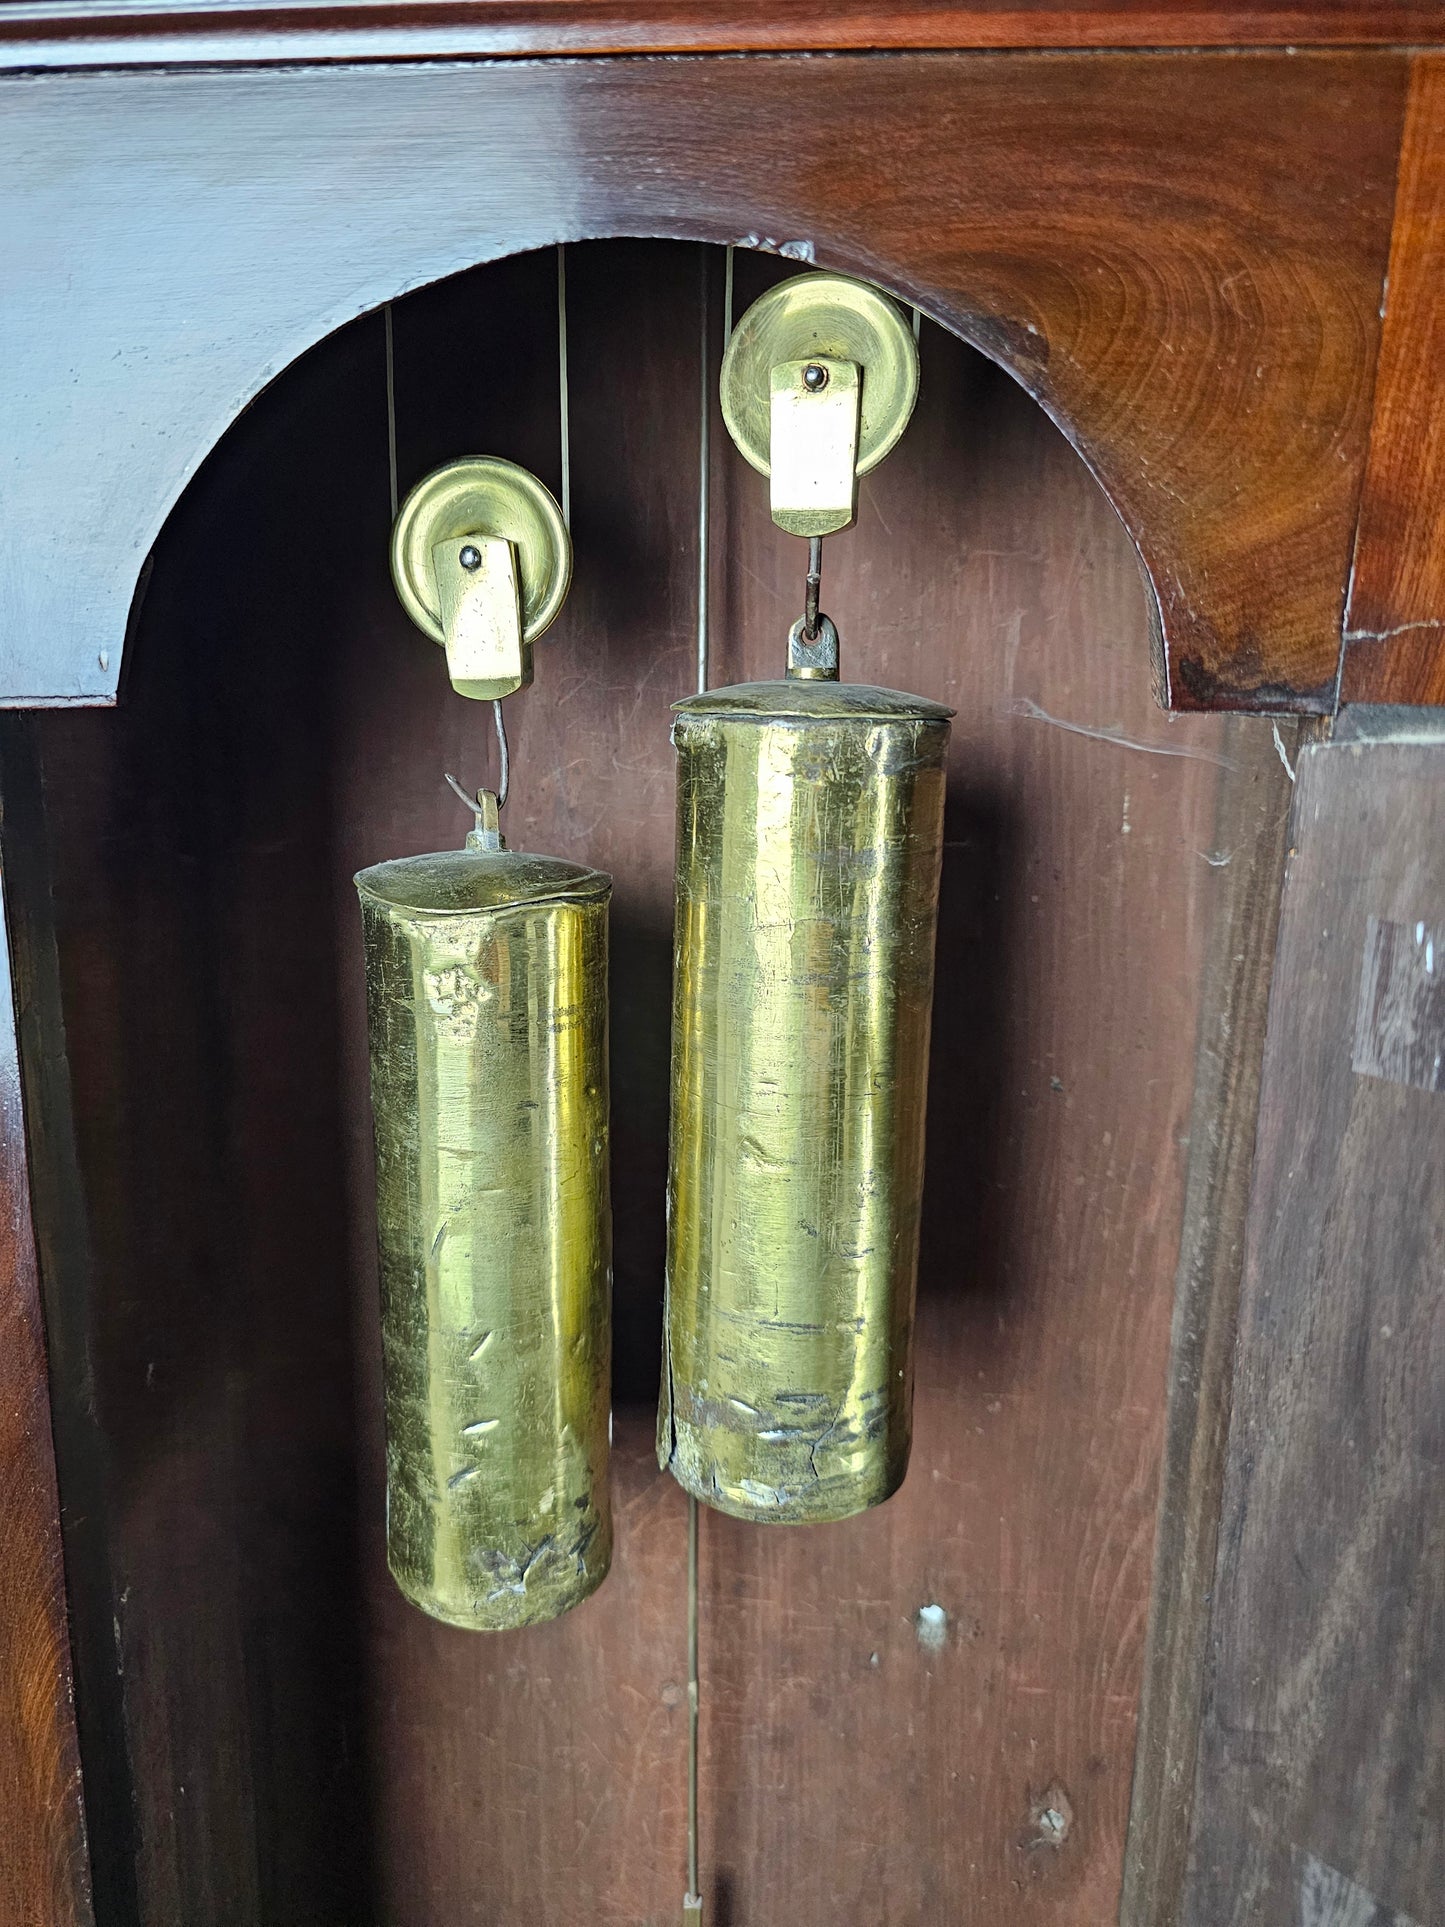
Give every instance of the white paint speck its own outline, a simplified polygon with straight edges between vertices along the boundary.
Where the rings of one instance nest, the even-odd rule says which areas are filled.
[[[1301,1927],[1331,1927],[1332,1923],[1366,1922],[1385,1916],[1397,1927],[1418,1927],[1412,1918],[1397,1910],[1386,1913],[1369,1891],[1312,1854],[1303,1856],[1299,1916]]]
[[[948,1615],[943,1607],[935,1603],[926,1603],[919,1608],[915,1616],[915,1626],[919,1643],[928,1652],[940,1652],[943,1648],[947,1637]]]
[[[1427,974],[1433,974],[1434,958],[1433,938],[1426,940],[1425,951],[1425,967]]]
[[[1415,940],[1418,946],[1424,942],[1425,928],[1423,921],[1418,921],[1415,928]]]

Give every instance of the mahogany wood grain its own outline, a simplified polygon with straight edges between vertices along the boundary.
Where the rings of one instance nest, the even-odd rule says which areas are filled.
[[[83,1306],[108,1465],[110,1581],[122,1609],[118,1711],[95,1708],[86,1743],[129,1775],[92,1824],[134,1844],[130,1921],[383,1921],[390,1927],[675,1920],[684,1876],[684,1498],[652,1460],[665,1146],[673,808],[668,702],[691,689],[700,250],[620,242],[570,252],[575,590],[512,713],[511,840],[612,870],[617,1334],[616,1569],[596,1597],[550,1628],[482,1639],[432,1625],[404,1603],[385,1574],[363,993],[353,868],[456,840],[468,826],[441,773],[480,781],[492,758],[486,712],[460,702],[390,592],[381,325],[363,320],[278,380],[209,461],[166,528],[138,624],[122,708],[33,719],[47,873],[25,910],[54,929],[88,1254],[59,1255],[50,1290]],[[1121,1890],[1196,1057],[1213,929],[1278,826],[1265,809],[1218,849],[1220,783],[1269,748],[1267,724],[1162,715],[1148,700],[1148,603],[1125,531],[1062,438],[980,355],[926,324],[921,408],[895,456],[865,484],[860,527],[826,546],[824,590],[852,672],[957,703],[940,946],[914,1468],[895,1501],[844,1526],[771,1532],[703,1518],[703,1858],[711,1921],[935,1927],[974,1917],[1032,1927],[1111,1919]],[[465,448],[493,449],[557,478],[552,256],[518,256],[395,307],[400,484]],[[802,594],[802,552],[768,522],[764,489],[714,425],[714,681],[771,671]],[[787,264],[738,256],[738,305]]]
[[[391,295],[474,263],[554,240],[621,233],[738,241],[882,280],[1003,364],[1064,429],[1105,489],[1145,557],[1162,627],[1161,692],[1174,707],[1323,712],[1335,703],[1343,601],[1365,452],[1407,59],[1394,53],[1183,55],[916,55],[66,74],[0,79],[1,238],[9,267],[0,298],[3,590],[0,701],[108,701],[116,686],[133,583],[167,511],[227,423],[310,342]]]
[[[1211,1676],[1198,1769],[1191,1875],[1184,1927],[1298,1927],[1299,1922],[1379,1922],[1381,1927],[1433,1927],[1445,1890],[1445,1564],[1440,1487],[1445,1386],[1445,1103],[1439,1071],[1445,1047],[1445,998],[1435,946],[1445,949],[1445,740],[1432,744],[1333,744],[1301,754],[1265,1058],[1220,1549],[1213,1593]]]
[[[1302,0],[1298,4],[1201,4],[1199,0],[1105,0],[1082,6],[1059,0],[919,0],[894,9],[873,0],[839,0],[827,8],[806,0],[764,7],[739,0],[403,0],[378,6],[355,0],[203,0],[129,8],[112,4],[58,5],[41,0],[8,0],[0,15],[0,67],[568,55],[817,51],[1423,44],[1445,38],[1445,8],[1436,0]]]
[[[1119,1927],[1175,1927],[1186,1868],[1207,1653],[1210,1590],[1215,1562],[1233,1381],[1237,1320],[1268,1002],[1289,819],[1288,777],[1274,741],[1247,723],[1238,723],[1224,745],[1233,765],[1221,781],[1212,843],[1223,886],[1205,963],[1190,1137],[1191,1153],[1176,1285],[1152,1609],[1146,1655]],[[1250,862],[1222,861],[1225,852],[1251,851]]]
[[[1420,55],[1412,66],[1390,258],[1387,304],[1348,612],[1341,695],[1345,702],[1445,705],[1445,410],[1440,377],[1445,358],[1445,60]]]
[[[89,1927],[91,1912],[85,1825],[71,1686],[71,1664],[59,1511],[48,1399],[45,1345],[31,1226],[26,1149],[9,954],[0,922],[0,1921],[28,1927]]]

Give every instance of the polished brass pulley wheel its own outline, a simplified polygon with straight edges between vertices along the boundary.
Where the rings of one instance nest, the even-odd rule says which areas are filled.
[[[866,282],[836,274],[805,273],[781,282],[754,302],[734,327],[722,364],[720,386],[722,411],[729,433],[746,460],[762,474],[770,474],[771,372],[778,365],[820,357],[858,364],[861,380],[856,473],[866,474],[889,454],[908,424],[918,394],[918,352],[907,317],[897,303]]]
[[[524,641],[529,644],[541,636],[554,620],[566,596],[572,573],[571,541],[559,506],[549,490],[531,473],[499,457],[466,457],[433,471],[411,490],[400,509],[392,535],[391,562],[393,579],[400,600],[416,626],[438,643],[445,641],[433,556],[437,545],[470,535],[493,536],[511,542],[515,552]]]

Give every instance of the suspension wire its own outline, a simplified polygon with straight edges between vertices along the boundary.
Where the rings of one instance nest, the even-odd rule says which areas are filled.
[[[696,672],[698,693],[704,693],[708,687],[709,667],[709,546],[711,435],[711,392],[708,329],[708,257],[706,248],[700,251],[700,400],[698,442],[698,553],[696,599]]]
[[[695,1496],[688,1494],[687,1606],[688,1727],[687,1770],[687,1889],[682,1906],[682,1922],[701,1927],[703,1912],[699,1870],[699,1729],[700,1707],[699,1621],[699,1505]],[[709,602],[712,373],[709,334],[710,250],[700,249],[699,414],[698,445],[698,542],[696,674],[698,694],[709,687]],[[724,288],[723,348],[731,335],[733,300],[733,248],[726,249]]]
[[[688,1772],[688,1888],[683,1907],[683,1921],[702,1921],[702,1902],[699,1884],[698,1821],[698,1737],[700,1698],[699,1681],[699,1563],[698,1559],[699,1507],[696,1497],[689,1493],[688,1518],[688,1701],[689,1723]]]
[[[389,301],[384,308],[384,325],[388,455],[391,520],[395,523],[399,507],[395,394],[394,346],[392,306]]]
[[[499,765],[498,778],[497,801],[499,811],[506,805],[509,789],[509,750],[501,700],[496,700],[493,704],[495,730],[497,740]]]
[[[509,748],[501,699],[495,699],[492,704],[494,725],[498,754],[498,775],[497,804],[499,812],[505,807],[509,790]]]
[[[560,470],[560,505],[564,526],[571,532],[571,467],[566,264],[566,245],[560,242],[556,248],[557,288],[558,389]],[[502,702],[499,698],[492,703],[499,762],[498,811],[504,807],[508,798],[510,757]]]
[[[492,702],[497,739],[499,764],[497,786],[494,792],[499,813],[505,805],[509,788],[509,752],[500,700]],[[478,800],[481,790],[474,797],[451,773],[445,773],[446,782],[468,807],[480,814]]]
[[[571,470],[566,269],[566,246],[560,242],[557,246],[557,314],[560,481],[560,506],[564,525],[571,532]],[[510,756],[502,701],[498,699],[492,704],[499,763],[497,799],[499,812],[506,806],[509,790]]]
[[[558,350],[561,487],[560,504],[564,524],[571,531],[571,471],[566,262],[566,246],[559,243],[557,249]]]
[[[494,793],[498,812],[505,806],[509,785],[509,761],[508,748],[500,701],[494,701],[493,708],[497,732],[499,767],[497,788]],[[480,822],[483,813],[480,800],[484,791],[479,789],[473,796],[451,773],[444,773],[446,782],[452,790],[475,814]]]
[[[389,301],[384,307],[385,375],[390,505],[392,524],[396,521],[399,503],[397,447],[394,340],[392,305]],[[498,794],[498,809],[505,803],[508,786],[508,752],[500,702],[493,704],[499,747],[500,774]],[[477,802],[450,773],[444,773],[447,784],[480,819]]]

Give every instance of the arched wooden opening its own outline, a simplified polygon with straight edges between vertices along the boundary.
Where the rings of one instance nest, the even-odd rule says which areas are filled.
[[[455,841],[466,826],[441,772],[482,773],[489,733],[391,597],[382,325],[364,316],[283,373],[198,470],[158,541],[118,712],[31,717],[5,726],[7,857],[28,996],[27,1056],[96,1879],[114,1907],[150,1918],[485,1920],[666,1917],[676,1905],[682,1832],[683,1500],[650,1456],[661,1254],[672,830],[668,703],[690,687],[700,249],[620,240],[570,251],[575,591],[514,714],[512,840],[598,863],[615,874],[613,1014],[617,1315],[616,1570],[595,1600],[550,1629],[476,1640],[431,1626],[396,1597],[382,1565],[364,1037],[351,871],[369,860]],[[928,326],[920,413],[829,560],[828,595],[853,671],[958,705],[940,943],[914,1470],[900,1497],[865,1521],[786,1534],[706,1519],[704,1848],[719,1919],[985,1916],[1108,1918],[1116,1906],[1134,1750],[1196,1059],[1242,883],[1283,812],[1268,725],[1162,716],[1147,693],[1148,607],[1129,540],[1102,494],[1028,398],[968,346]],[[556,475],[552,254],[522,254],[442,283],[395,307],[400,486],[452,455],[485,447]],[[714,450],[715,679],[760,674],[776,660],[800,585],[795,547],[770,528],[760,486],[719,434]],[[738,254],[740,306],[780,264]]]
[[[107,701],[115,685],[135,565],[201,457],[266,380],[349,316],[472,263],[557,241],[624,234],[759,243],[884,281],[1010,367],[1074,440],[1134,535],[1157,591],[1161,690],[1175,707],[1331,711],[1385,269],[1404,63],[1384,54],[1343,63],[1285,57],[760,59],[62,75],[4,80],[3,144],[18,281],[0,313],[0,357],[12,374],[0,404],[0,440],[21,454],[0,501],[13,560],[0,701]],[[218,117],[228,128],[223,165],[211,144]]]

